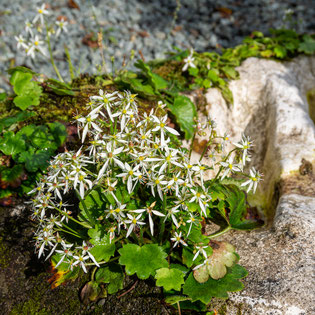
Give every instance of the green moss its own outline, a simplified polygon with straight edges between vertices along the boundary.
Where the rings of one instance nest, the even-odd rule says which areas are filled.
[[[0,267],[3,268],[7,268],[10,264],[10,251],[8,247],[3,241],[3,237],[0,236]]]

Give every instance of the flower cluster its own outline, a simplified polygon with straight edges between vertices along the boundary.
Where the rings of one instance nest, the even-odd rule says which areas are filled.
[[[87,233],[81,233],[72,227],[77,224],[81,228],[89,229],[96,225],[87,214],[86,198],[97,189],[105,197],[101,212],[96,219],[109,236],[110,242],[114,242],[118,239],[137,239],[146,233],[146,237],[156,238],[163,237],[164,229],[170,232],[169,239],[173,243],[173,247],[190,243],[189,237],[194,225],[199,224],[209,213],[212,197],[206,179],[206,171],[212,170],[217,172],[216,178],[224,178],[232,173],[243,171],[243,166],[248,158],[248,151],[252,143],[245,136],[230,153],[224,155],[224,149],[228,136],[218,136],[214,128],[214,121],[208,120],[205,124],[197,123],[196,132],[200,132],[207,128],[211,131],[208,146],[213,145],[215,149],[205,152],[198,163],[191,163],[188,150],[175,145],[179,132],[170,127],[164,104],[160,102],[148,112],[139,110],[135,96],[128,91],[108,93],[100,90],[99,95],[91,96],[88,105],[91,111],[85,116],[77,116],[76,120],[82,142],[82,146],[79,151],[59,153],[51,162],[47,173],[32,192],[36,194],[33,200],[33,218],[38,221],[38,229],[36,233],[36,243],[39,257],[47,253],[49,258],[55,251],[61,256],[58,266],[61,262],[68,263],[71,267],[79,264],[85,272],[87,264],[99,265],[90,251],[93,246],[88,240]],[[243,184],[255,189],[261,175],[252,168],[248,181]],[[205,245],[195,243],[196,253],[194,261],[200,253],[206,257]],[[202,157],[206,154],[211,158],[211,165],[202,165]],[[85,215],[80,214],[74,206],[79,201]],[[68,241],[69,234],[72,241]]]
[[[59,36],[61,32],[67,32],[67,26],[68,22],[63,18],[61,20],[57,20],[54,24],[58,27],[56,29],[52,26],[48,25],[46,18],[51,14],[46,8],[46,4],[42,4],[42,6],[37,8],[37,13],[32,21],[26,20],[25,25],[23,33],[18,36],[14,36],[17,42],[17,48],[23,50],[27,56],[30,56],[31,58],[35,58],[36,54],[39,53],[45,56],[49,55],[48,54],[46,43],[49,39],[51,35]]]

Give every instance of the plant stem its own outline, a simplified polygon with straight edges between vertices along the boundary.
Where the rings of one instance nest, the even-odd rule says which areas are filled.
[[[98,268],[99,267],[95,266],[92,272],[91,277],[91,281],[94,281],[95,279],[95,275],[96,271]]]
[[[47,40],[48,48],[50,56],[50,60],[53,67],[58,77],[61,82],[65,82],[64,81],[54,61],[54,60],[51,47],[50,41],[50,37],[51,36],[47,35]]]
[[[209,235],[210,240],[211,239],[219,236],[222,235],[230,230],[231,230],[231,226],[227,226],[226,228],[221,231],[219,231],[213,234]]]

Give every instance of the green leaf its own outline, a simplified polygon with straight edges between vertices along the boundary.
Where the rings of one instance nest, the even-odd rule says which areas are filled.
[[[120,265],[115,263],[111,263],[105,267],[103,267],[99,268],[95,274],[95,281],[99,283],[107,283],[109,284],[107,288],[107,290],[109,294],[113,294],[117,292],[122,289],[123,289],[124,275],[124,274]]]
[[[287,56],[287,52],[285,48],[279,45],[277,45],[276,47],[275,45],[274,52],[276,57],[282,59],[286,57]]]
[[[214,69],[211,69],[209,70],[207,75],[210,80],[215,83],[216,82],[217,82],[219,78],[218,73],[219,72]]]
[[[249,220],[244,219],[247,210],[246,203],[245,193],[239,189],[234,185],[225,185],[226,189],[225,192],[226,196],[226,200],[229,205],[229,209],[230,211],[228,216],[229,220],[229,224],[233,229],[244,230],[248,230],[256,228],[262,224],[260,222]]]
[[[126,272],[128,275],[132,275],[136,273],[139,279],[148,279],[151,275],[154,276],[156,270],[169,265],[165,259],[167,255],[159,245],[155,244],[147,244],[141,247],[137,245],[133,244],[126,244],[119,250],[120,256],[119,262],[121,265],[125,265]]]
[[[194,77],[198,76],[199,72],[199,69],[198,68],[194,68],[190,67],[188,70],[189,75],[194,76]]]
[[[105,234],[100,225],[98,225],[94,229],[90,229],[88,232],[89,236],[91,237],[90,241],[94,246],[89,250],[96,260],[97,261],[104,261],[106,262],[114,255],[115,251],[115,243],[110,243],[110,238],[108,234]]]
[[[182,131],[185,132],[185,138],[190,140],[193,136],[194,132],[194,127],[195,123],[194,119],[197,115],[196,107],[188,97],[182,95],[179,95],[175,96],[175,97],[173,105],[169,103],[168,106],[175,117]]]
[[[163,286],[165,290],[169,291],[173,289],[179,291],[181,290],[181,285],[184,284],[184,276],[183,272],[175,268],[173,269],[166,268],[162,268],[157,270],[156,271],[156,276],[155,274],[156,284],[158,286]]]
[[[10,79],[10,83],[14,86],[14,92],[18,95],[23,94],[24,89],[25,91],[25,86],[27,86],[30,82],[33,76],[31,75],[33,74],[17,71],[15,72],[14,72]]]
[[[220,89],[224,98],[228,103],[233,104],[233,95],[231,91],[228,87],[229,86],[224,86],[220,85]]]
[[[210,88],[211,86],[212,85],[210,80],[208,79],[204,79],[202,82],[202,86],[205,88]]]
[[[25,149],[25,141],[11,131],[9,131],[5,133],[3,138],[1,139],[0,137],[0,150],[6,155],[11,155],[19,153],[24,151]]]
[[[173,295],[169,296],[165,298],[165,302],[172,305],[173,304],[177,304],[178,302],[187,301],[185,300],[190,300],[190,298],[186,296],[178,295]]]
[[[57,269],[55,269],[55,267],[60,260],[62,255],[60,254],[54,254],[51,259],[52,268],[54,273],[52,277],[48,280],[51,284],[52,288],[55,288],[67,281],[76,279],[80,274],[80,272],[81,268],[77,267],[73,268],[73,270],[72,270],[68,267],[71,266],[67,263],[63,262],[59,265]]]
[[[5,183],[10,185],[10,184],[14,185],[20,178],[24,173],[24,169],[23,165],[15,165],[11,168],[5,168],[0,171],[1,179],[1,181]]]
[[[150,66],[145,63],[140,59],[133,65],[142,70],[144,75],[145,75],[148,80],[149,84],[155,89],[153,90],[159,90],[167,88],[168,84],[168,82],[158,75],[154,73],[151,72]]]
[[[5,92],[1,92],[3,93],[0,93],[0,102],[4,101],[7,97],[7,94]]]
[[[13,101],[16,106],[23,110],[27,109],[28,107],[32,105],[33,98],[27,95],[22,95],[15,97]]]
[[[41,149],[49,148],[53,150],[56,150],[58,147],[53,136],[49,131],[48,127],[46,126],[40,125],[42,126],[37,126],[32,135],[31,140],[32,144],[37,147]]]
[[[79,216],[82,221],[89,221],[89,220],[91,216],[93,220],[97,221],[97,220],[100,216],[104,214],[104,212],[107,208],[106,203],[102,197],[103,196],[100,190],[101,189],[96,189],[92,191],[85,197],[84,201],[85,207],[83,206],[83,202],[81,201],[79,205],[79,207],[81,210]],[[90,212],[87,215],[86,211]]]
[[[50,158],[52,153],[52,151],[48,150],[37,150],[33,147],[30,147],[28,151],[25,151],[20,154],[17,159],[19,163],[25,163],[25,167],[27,171],[32,172],[36,172],[37,170],[41,170],[43,171],[48,167]]]
[[[262,57],[267,58],[268,58],[272,57],[274,53],[273,52],[272,50],[268,49],[269,50],[265,50],[260,53]]]
[[[66,127],[62,124],[58,122],[53,122],[55,123],[48,123],[48,126],[51,132],[58,147],[60,147],[65,141],[67,137],[67,132]]]
[[[226,67],[228,66],[222,68],[222,69],[225,75],[230,79],[237,79],[238,75],[238,72],[234,69],[236,68],[230,67]]]
[[[71,85],[68,84],[52,78],[51,78],[46,81],[49,85],[50,85],[54,86],[58,88],[64,89],[71,90]]]
[[[3,128],[7,128],[11,126],[16,123],[24,121],[31,117],[35,116],[35,113],[31,112],[28,112],[22,111],[13,116],[7,117],[0,119],[0,132]]]
[[[303,42],[299,44],[298,51],[309,55],[314,54],[315,50],[315,39],[308,35],[304,35],[303,38]]]
[[[35,72],[28,68],[21,66],[17,66],[12,68],[11,68],[7,70],[8,74],[12,75],[11,76],[16,72],[17,72],[29,73],[33,75],[37,75],[39,74]]]
[[[104,295],[101,288],[97,282],[95,281],[89,281],[89,282],[85,284],[81,290],[80,294],[80,298],[83,303],[83,304],[87,305],[90,301],[91,302],[98,300],[101,296],[102,297],[106,296],[106,294]]]
[[[208,305],[213,297],[228,299],[228,291],[234,292],[242,290],[245,286],[237,279],[241,279],[247,276],[247,271],[241,265],[236,265],[228,269],[228,273],[222,278],[218,280],[210,279],[204,283],[200,283],[195,280],[192,273],[188,277],[183,287],[183,293],[187,295],[191,298],[193,302],[199,300]]]
[[[226,267],[231,267],[238,261],[239,257],[235,252],[235,248],[230,244],[226,242],[213,241],[212,240],[210,244],[213,249],[213,253],[207,260],[206,264],[197,269],[193,271],[194,278],[200,283],[206,282],[209,278],[209,275],[213,279],[219,279],[224,277],[227,271]]]

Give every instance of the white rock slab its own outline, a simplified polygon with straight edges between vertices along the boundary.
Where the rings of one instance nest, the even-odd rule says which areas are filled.
[[[225,131],[231,134],[232,141],[238,141],[243,132],[254,140],[255,146],[251,164],[264,173],[264,180],[259,191],[260,197],[257,202],[266,207],[274,207],[268,211],[274,214],[274,221],[262,229],[249,232],[233,232],[222,237],[236,246],[241,257],[240,263],[248,269],[249,275],[244,281],[246,287],[244,291],[232,294],[229,300],[224,303],[217,301],[213,305],[226,307],[226,314],[264,314],[315,314],[314,274],[315,198],[315,126],[309,115],[309,107],[306,97],[308,91],[315,88],[315,57],[300,56],[292,61],[283,63],[264,59],[248,58],[238,69],[241,79],[230,82],[230,86],[234,99],[234,104],[229,108],[218,89],[209,89],[206,95],[208,113],[216,122],[221,134]],[[298,173],[303,158],[309,162],[310,168],[313,166],[314,171],[303,176]],[[284,185],[289,180],[291,185]]]

